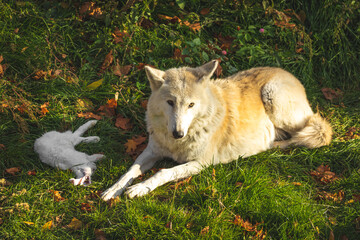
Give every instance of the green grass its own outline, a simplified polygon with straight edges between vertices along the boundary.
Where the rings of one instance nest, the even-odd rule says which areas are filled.
[[[0,54],[3,58],[1,64],[5,71],[0,77],[0,176],[12,184],[0,187],[0,239],[95,239],[96,230],[103,231],[107,239],[258,239],[255,232],[234,223],[237,216],[262,229],[268,239],[331,239],[332,233],[336,239],[358,239],[360,232],[360,189],[360,139],[349,136],[349,130],[355,127],[355,134],[360,135],[360,67],[360,4],[356,1],[273,1],[153,1],[147,0],[133,2],[126,8],[126,1],[96,1],[95,7],[99,7],[102,13],[99,17],[79,12],[85,1],[0,1]],[[239,159],[229,164],[209,167],[185,184],[168,183],[143,198],[131,199],[121,196],[116,204],[111,205],[100,200],[95,193],[107,189],[131,166],[133,160],[125,151],[124,143],[133,136],[145,134],[144,108],[140,105],[151,93],[143,70],[138,68],[142,62],[163,69],[184,65],[197,66],[215,58],[221,58],[222,76],[227,76],[237,71],[257,66],[277,66],[287,69],[300,79],[306,88],[309,100],[333,125],[334,135],[331,145],[318,149],[292,148],[284,150],[272,150],[244,159]],[[94,183],[88,187],[74,187],[67,180],[73,176],[70,171],[61,171],[42,164],[33,150],[33,142],[46,131],[75,129],[88,120],[78,117],[79,112],[95,111],[115,96],[117,91],[119,95],[117,113],[132,120],[133,128],[127,131],[116,128],[114,118],[105,117],[86,134],[100,136],[100,143],[79,145],[77,149],[90,153],[104,153],[107,157],[97,164],[98,168],[93,176]],[[309,174],[322,164],[328,165],[340,180],[322,185]],[[343,95],[332,100],[325,99],[321,91],[325,87],[342,90]],[[111,69],[117,62],[121,66],[132,65],[130,72],[119,78]],[[300,17],[288,13],[291,18],[284,29],[278,26],[286,9],[293,9]],[[324,191],[329,194],[344,192],[341,199],[321,199],[319,194]],[[111,50],[114,59],[109,68],[101,70],[106,56]],[[118,44],[113,41],[115,29],[127,33]],[[74,217],[83,223],[79,230],[67,227]],[[192,31],[184,22],[201,23],[201,31]],[[175,166],[173,161],[165,160],[154,166],[158,168]],[[20,167],[22,171],[13,176],[4,171],[12,167]],[[60,191],[63,201],[55,201],[50,190]],[[159,14],[179,18],[182,24],[162,18]],[[88,85],[102,79],[102,85],[89,90]],[[174,58],[174,49],[180,49],[184,58]],[[49,113],[41,114],[41,105],[47,102]],[[52,229],[41,229],[48,221],[53,221]],[[41,77],[35,77],[40,70],[51,73]],[[209,8],[209,14],[199,14],[205,8]],[[37,171],[35,176],[26,174],[32,170]],[[150,177],[154,173],[150,172],[142,178]],[[90,205],[88,212],[81,207]]]

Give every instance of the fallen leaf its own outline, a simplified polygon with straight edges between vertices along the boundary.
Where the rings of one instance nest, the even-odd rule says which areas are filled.
[[[47,74],[48,73],[42,70],[37,70],[39,71],[35,72],[34,76],[32,77],[33,79],[38,80],[44,78]]]
[[[291,183],[295,186],[300,186],[303,185],[299,182],[293,182]]]
[[[9,168],[5,170],[5,172],[14,176],[21,171],[21,168],[19,167],[11,167],[13,168]]]
[[[140,104],[143,109],[147,109],[148,100],[143,100]]]
[[[209,8],[205,8],[201,9],[200,13],[201,15],[205,15],[209,14],[210,10]]]
[[[99,229],[95,229],[94,233],[95,235],[95,240],[106,240],[106,236],[104,231],[103,233],[103,231]]]
[[[327,88],[322,88],[321,90],[325,98],[326,99],[331,101],[335,99],[342,98],[343,94],[343,92],[339,89],[333,90],[335,89]]]
[[[164,226],[167,228],[171,230],[172,230],[172,221],[170,221]]]
[[[6,148],[4,144],[0,144],[0,150],[5,150]]]
[[[117,101],[114,97],[113,99],[109,99],[105,105],[99,107],[97,111],[99,111],[99,114],[110,118],[115,116],[116,114]]]
[[[135,151],[138,145],[133,139],[128,139],[126,143],[124,144],[126,148],[126,153],[129,153]]]
[[[207,226],[205,227],[201,230],[200,235],[205,235],[209,233],[210,228],[211,227]]]
[[[124,37],[129,37],[129,34],[124,30],[125,31],[121,31],[116,27],[113,34],[112,35],[114,38],[115,45],[116,44],[120,42],[122,42],[120,43],[124,42]]]
[[[46,223],[42,226],[42,230],[50,230],[53,225],[53,221],[50,221]]]
[[[126,143],[124,145],[126,148],[126,153],[127,153],[133,157],[138,155],[145,149],[146,145],[142,144],[143,143],[146,141],[146,137],[142,136],[139,136],[135,137],[131,138],[133,139],[128,139]]]
[[[118,196],[114,198],[112,198],[108,201],[108,205],[111,207],[113,207],[117,205],[119,203],[121,203],[121,200],[119,196]]]
[[[330,167],[327,165],[324,166],[322,163],[316,170],[310,171],[310,175],[318,182],[324,184],[328,184],[338,180],[338,178],[335,173],[330,171]]]
[[[30,211],[30,207],[28,203],[16,203],[15,206],[16,210],[20,211],[24,210],[26,211]]]
[[[102,65],[100,68],[102,70],[99,72],[103,72],[109,68],[109,67],[112,63],[114,59],[113,54],[112,56],[113,51],[111,49],[110,51],[106,56]]]
[[[71,221],[67,226],[69,228],[75,230],[79,230],[82,226],[83,223],[81,221],[74,217]]]
[[[0,181],[0,186],[2,186],[2,187],[11,185],[12,183],[8,181],[4,178],[1,178]]]
[[[101,120],[102,118],[102,117],[91,112],[86,112],[84,113],[82,112],[78,114],[78,117],[81,117],[86,119],[93,118],[97,120]]]
[[[214,182],[216,179],[216,172],[215,168],[213,168],[212,173],[212,178]]]
[[[241,182],[236,182],[235,185],[237,187],[242,187],[243,185],[243,183]]]
[[[180,49],[176,48],[174,51],[174,54],[172,58],[176,60],[179,60],[184,61],[185,58],[189,56],[187,55],[182,55],[182,51]]]
[[[331,193],[324,191],[319,192],[317,196],[317,199],[322,200],[328,200],[336,202],[340,202],[344,199],[345,195],[344,191],[342,190],[338,191],[340,192]]]
[[[65,199],[61,196],[59,191],[53,190],[47,190],[52,193],[53,193],[53,195],[54,201],[58,202],[60,201],[64,201]]]
[[[132,65],[130,65],[120,66],[118,62],[112,69],[114,74],[117,76],[121,77],[123,76],[127,76],[132,68]]]
[[[45,103],[40,106],[42,115],[47,115],[45,114],[49,112],[47,108],[49,106],[49,102],[47,102]]]
[[[104,80],[105,79],[102,79],[95,81],[90,84],[86,86],[86,89],[91,91],[96,89],[101,86]]]
[[[116,119],[115,126],[124,130],[128,130],[132,128],[133,127],[131,123],[130,124],[130,119],[122,117],[121,115],[118,115]]]
[[[90,212],[94,210],[95,208],[93,204],[88,202],[89,203],[81,203],[81,210],[88,212]]]
[[[34,222],[23,221],[23,223],[27,224],[28,225],[34,225]]]

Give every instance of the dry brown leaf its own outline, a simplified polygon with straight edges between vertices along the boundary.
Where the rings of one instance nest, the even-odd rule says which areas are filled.
[[[91,112],[86,112],[84,113],[82,112],[78,114],[78,117],[84,118],[86,119],[93,118],[97,120],[101,120],[102,118],[102,117]]]
[[[200,12],[201,15],[206,15],[210,13],[210,9],[208,8],[203,8]]]
[[[130,121],[130,119],[122,117],[121,115],[118,115],[116,119],[115,126],[124,130],[129,130],[133,127]]]
[[[4,144],[0,144],[0,150],[5,150],[6,148]]]
[[[95,235],[95,240],[106,240],[106,236],[104,231],[103,233],[103,231],[99,229],[95,229],[94,233]]]
[[[330,171],[330,167],[327,165],[325,165],[321,164],[316,170],[310,171],[310,175],[318,182],[324,184],[328,184],[338,180],[338,178],[335,173]]]
[[[101,67],[100,66],[101,71],[99,72],[103,72],[109,68],[112,63],[114,59],[113,55],[113,51],[111,49],[110,52],[106,55],[103,63]]]
[[[90,202],[86,203],[81,203],[81,210],[88,212],[90,212],[94,210],[95,209],[94,205]]]
[[[129,34],[124,30],[125,31],[121,31],[116,27],[114,31],[114,33],[112,33],[112,35],[114,38],[115,45],[116,44],[120,42],[122,43],[124,42],[124,38],[127,37],[129,37]]]
[[[67,226],[69,228],[75,230],[79,230],[82,226],[83,223],[81,221],[74,217],[71,221]]]
[[[128,139],[126,143],[124,144],[126,148],[126,153],[134,152],[136,149],[138,145],[133,139]]]
[[[331,101],[335,99],[342,98],[343,94],[343,92],[339,89],[333,90],[335,89],[327,88],[322,88],[321,90],[323,94],[326,99]]]
[[[127,76],[132,68],[132,65],[130,65],[120,66],[118,62],[114,67],[113,65],[113,73],[117,76],[121,77],[122,76]]]
[[[317,196],[317,199],[322,200],[328,200],[336,202],[340,202],[344,199],[345,195],[344,191],[342,190],[338,191],[340,192],[331,193],[324,191],[319,192]]]
[[[21,168],[19,167],[13,167],[11,168],[5,169],[5,172],[14,176],[21,171]]]

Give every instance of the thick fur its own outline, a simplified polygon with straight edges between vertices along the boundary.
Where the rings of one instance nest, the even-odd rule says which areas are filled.
[[[128,172],[123,175],[117,183],[103,193],[102,199],[108,200],[122,193],[127,189],[126,193],[130,198],[145,195],[159,186],[171,181],[187,177],[195,174],[211,164],[227,163],[239,157],[247,157],[269,149],[273,147],[286,147],[290,145],[298,145],[310,148],[315,148],[330,144],[332,132],[330,124],[318,114],[314,114],[308,102],[304,87],[292,74],[279,68],[264,67],[247,70],[224,79],[209,80],[218,65],[218,61],[213,61],[197,68],[175,68],[163,71],[146,66],[146,71],[152,92],[148,104],[146,117],[149,136],[149,144],[142,154],[138,158]],[[156,161],[164,157],[169,157],[182,164],[172,168],[161,170],[152,177],[145,181],[129,187],[134,179],[152,167]]]
[[[34,149],[39,155],[41,161],[53,167],[62,169],[63,170],[70,169],[76,174],[76,179],[73,178],[69,180],[75,185],[86,185],[91,184],[91,175],[96,168],[95,162],[104,157],[102,154],[94,154],[90,156],[82,152],[75,150],[76,145],[82,142],[88,143],[97,142],[101,139],[97,136],[81,137],[88,129],[96,124],[97,120],[93,120],[86,123],[80,127],[73,134],[70,130],[63,133],[55,131],[48,132],[36,140],[34,144]]]

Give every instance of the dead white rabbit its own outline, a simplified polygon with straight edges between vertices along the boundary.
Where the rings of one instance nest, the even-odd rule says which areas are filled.
[[[99,154],[88,155],[85,153],[75,150],[75,146],[82,142],[91,143],[99,142],[100,138],[97,136],[82,137],[83,134],[90,128],[94,126],[97,122],[96,120],[91,120],[79,127],[75,132],[67,131],[62,133],[55,131],[51,131],[46,133],[35,141],[34,145],[34,149],[39,155],[41,161],[53,167],[63,169],[61,170],[71,169],[75,174],[76,178],[71,178],[70,181],[75,185],[87,185],[91,184],[91,175],[96,168],[95,162],[103,158],[105,155]]]

